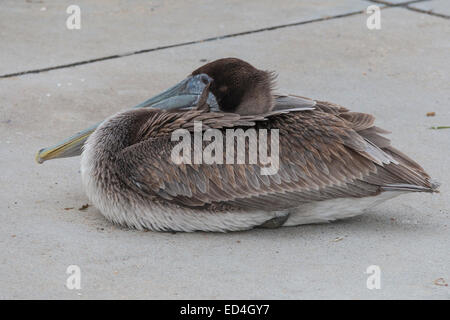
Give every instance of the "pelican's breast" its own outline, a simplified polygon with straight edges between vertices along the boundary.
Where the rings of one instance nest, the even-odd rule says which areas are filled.
[[[115,170],[115,165],[113,156],[108,148],[114,149],[116,146],[113,141],[106,139],[110,135],[114,135],[108,123],[114,116],[109,119],[105,120],[89,138],[85,143],[81,157],[81,176],[84,189],[91,202],[99,209],[106,218],[116,223],[126,225],[140,229],[140,225],[138,217],[134,214],[132,209],[133,203],[137,198],[127,195],[128,190],[120,180],[120,173]]]
[[[249,212],[242,210],[223,212],[216,212],[191,208],[177,205],[156,197],[140,195],[136,190],[129,187],[131,174],[117,160],[116,155],[127,146],[134,122],[130,117],[136,114],[136,110],[117,114],[104,121],[89,138],[86,142],[81,157],[81,170],[82,182],[86,193],[93,205],[97,207],[106,218],[116,223],[141,230],[146,229],[161,231],[173,230],[190,232],[200,230],[225,232],[223,231],[245,230],[261,224],[277,216],[279,212],[253,211]]]

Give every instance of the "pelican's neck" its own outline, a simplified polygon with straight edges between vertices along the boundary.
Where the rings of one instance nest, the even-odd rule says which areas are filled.
[[[136,142],[136,136],[142,123],[146,121],[148,117],[148,110],[131,110],[117,114],[105,120],[88,140],[86,144],[85,150],[96,154],[98,158],[111,157]]]
[[[128,147],[136,142],[136,134],[143,122],[146,121],[149,110],[131,110],[125,112],[119,113],[105,120],[88,139],[84,145],[81,157],[81,176],[84,187],[91,200],[98,207],[107,210],[107,203],[115,204],[127,201],[128,195],[123,193],[127,190],[126,180],[126,169],[120,159],[121,151]]]

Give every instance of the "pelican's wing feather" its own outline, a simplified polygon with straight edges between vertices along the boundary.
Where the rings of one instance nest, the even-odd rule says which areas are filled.
[[[419,165],[390,146],[389,140],[381,136],[385,131],[373,126],[374,117],[361,113],[353,113],[342,107],[328,103],[316,101],[313,110],[279,112],[276,108],[271,113],[257,116],[245,116],[201,110],[188,111],[184,113],[156,113],[140,127],[136,143],[124,149],[118,158],[127,169],[128,176],[122,178],[129,186],[144,197],[155,197],[184,206],[224,209],[235,207],[266,210],[285,209],[298,206],[302,203],[344,197],[359,197],[375,195],[384,190],[435,191],[429,177]],[[188,129],[193,142],[195,121],[202,121],[203,129],[210,128],[219,129],[226,138],[225,129],[279,129],[279,171],[272,175],[263,175],[260,169],[264,167],[261,163],[249,164],[175,164],[171,157],[172,149],[180,142],[171,140],[171,133],[178,128]],[[211,142],[203,142],[203,150]],[[272,137],[268,131],[267,142]],[[246,143],[246,155],[250,146]],[[194,150],[192,145],[192,160]]]

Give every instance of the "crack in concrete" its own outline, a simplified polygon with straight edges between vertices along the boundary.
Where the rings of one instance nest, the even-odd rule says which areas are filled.
[[[388,7],[399,7],[404,8],[411,11],[427,14],[432,16],[439,17],[446,19],[450,19],[450,16],[443,14],[438,13],[409,6],[410,4],[433,1],[431,0],[414,0],[402,3],[397,4],[393,4],[382,0],[365,0],[373,3],[386,5]]]
[[[415,4],[413,3],[432,1],[430,0],[413,0],[401,3],[396,3],[398,4],[388,2],[385,0],[365,0],[373,3],[382,4],[391,7],[406,7],[410,4]]]
[[[156,51],[179,47],[220,40],[241,36],[264,32],[312,23],[343,18],[364,13],[365,9],[353,12],[331,16],[296,22],[257,29],[245,31],[219,36],[211,37],[203,39],[167,45],[125,53],[112,55],[93,59],[86,60],[50,67],[35,69],[1,75],[0,78],[7,78],[21,76],[29,74],[33,74],[67,68],[109,60]]]
[[[407,6],[406,8],[411,11],[413,11],[426,14],[433,16],[442,18],[446,19],[450,19],[450,16],[443,14],[438,13],[431,11],[421,9]]]

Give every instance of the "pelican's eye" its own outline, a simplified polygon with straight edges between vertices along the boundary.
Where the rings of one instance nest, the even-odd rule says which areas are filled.
[[[201,82],[206,85],[210,83],[212,79],[207,75],[206,74],[202,74],[200,78]]]

